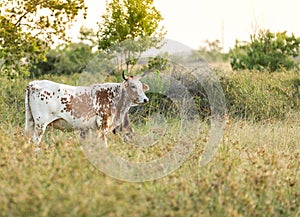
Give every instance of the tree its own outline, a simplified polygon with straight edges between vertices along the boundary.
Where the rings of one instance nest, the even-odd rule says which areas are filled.
[[[218,62],[226,60],[226,54],[222,53],[222,47],[219,40],[215,40],[213,41],[206,40],[205,43],[207,45],[200,47],[196,54],[200,55],[200,58],[203,58],[205,61],[210,62]]]
[[[251,42],[242,42],[236,41],[235,47],[230,52],[231,61],[231,65],[234,70],[245,69],[253,69],[261,71],[264,70],[275,71],[284,68],[289,70],[295,68],[296,64],[293,58],[299,55],[300,42],[300,38],[295,37],[294,34],[288,36],[286,32],[273,33],[268,30],[261,30],[256,34],[250,36]]]
[[[119,63],[121,64],[124,59],[126,61],[127,69],[129,65],[135,65],[138,55],[152,47],[159,47],[163,38],[166,33],[162,27],[159,28],[159,22],[163,19],[160,13],[153,5],[153,0],[113,0],[109,1],[107,0],[106,13],[102,16],[103,22],[99,24],[98,39],[98,47],[100,51],[111,54],[115,52],[121,55]]]
[[[0,13],[0,46],[2,56],[1,57],[5,62],[2,67],[1,73],[5,72],[10,76],[16,76],[21,72],[28,72],[30,65],[41,60],[45,60],[45,52],[55,40],[61,40],[66,41],[67,39],[65,31],[76,19],[79,13],[83,11],[86,17],[85,10],[84,0],[5,0],[0,3],[1,12]]]

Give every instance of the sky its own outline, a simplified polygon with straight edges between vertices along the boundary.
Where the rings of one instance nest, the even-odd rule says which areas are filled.
[[[249,36],[259,29],[269,29],[274,32],[282,31],[286,31],[290,34],[293,33],[300,38],[300,0],[206,0],[154,0],[154,4],[157,10],[159,10],[164,19],[161,23],[168,32],[166,37],[186,45],[193,49],[197,49],[205,45],[205,40],[213,41],[218,39],[224,47],[224,51],[228,51],[229,48],[234,46],[235,40],[249,40]],[[101,16],[105,11],[105,0],[84,0],[88,9],[88,16],[86,20],[80,19],[78,21],[69,32],[70,35],[75,36],[79,30],[81,25],[91,28],[97,28],[97,22],[101,21]]]

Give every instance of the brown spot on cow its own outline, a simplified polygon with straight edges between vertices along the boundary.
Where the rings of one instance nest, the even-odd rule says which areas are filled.
[[[48,91],[44,91],[44,94],[50,96],[50,93]]]
[[[66,104],[65,105],[64,111],[68,112],[72,112],[72,104],[74,97],[72,96],[70,96],[69,102],[66,97],[62,98],[61,99],[62,104]]]
[[[96,103],[97,105],[101,105],[101,107],[109,107],[111,103],[111,99],[113,99],[114,95],[113,90],[112,92],[111,88],[107,88],[109,89],[105,89],[97,90],[96,93]]]
[[[95,96],[96,94],[96,105],[99,105],[98,111],[97,112],[100,117],[101,115],[102,123],[102,129],[108,129],[111,124],[111,117],[113,112],[111,106],[112,108],[112,100],[115,96],[115,93],[118,92],[119,88],[118,86],[115,90],[112,90],[112,88],[105,89],[101,89],[97,91],[96,90]]]
[[[70,112],[76,119],[83,118],[84,120],[88,120],[88,119],[96,114],[96,112],[93,108],[93,101],[89,93],[84,93],[75,97],[74,98],[71,94],[69,101],[68,102],[67,98],[61,98],[61,102],[66,105],[65,106],[64,111],[66,112]]]

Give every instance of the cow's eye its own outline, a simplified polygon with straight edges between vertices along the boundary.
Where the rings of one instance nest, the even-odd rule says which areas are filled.
[[[136,89],[136,86],[134,85],[129,86],[133,89]]]

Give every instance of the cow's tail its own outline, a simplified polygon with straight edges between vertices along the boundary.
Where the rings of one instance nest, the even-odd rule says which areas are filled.
[[[32,133],[34,123],[33,118],[33,116],[31,111],[30,100],[30,89],[31,89],[29,85],[26,87],[25,96],[25,133],[24,131],[25,136],[29,136],[30,133]]]

